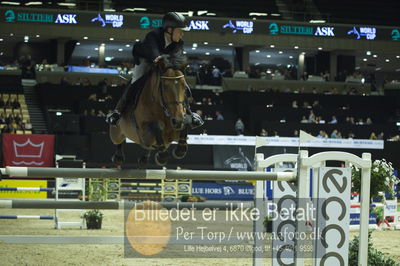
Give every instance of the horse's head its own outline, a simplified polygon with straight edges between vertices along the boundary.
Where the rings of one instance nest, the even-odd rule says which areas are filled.
[[[183,73],[183,69],[185,68],[186,64],[179,60],[175,58],[168,58],[170,59],[164,58],[158,63],[158,66],[161,74],[160,79],[159,94],[161,105],[164,110],[165,115],[169,118],[172,126],[176,130],[182,130],[185,125],[184,121],[186,113],[187,104],[186,97],[186,90],[187,84]]]

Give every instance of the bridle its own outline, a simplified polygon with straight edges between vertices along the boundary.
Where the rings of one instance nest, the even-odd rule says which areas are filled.
[[[168,101],[170,102],[165,101],[164,96],[164,84],[163,80],[175,80],[175,85],[179,79],[184,78],[184,74],[177,76],[171,76],[173,77],[167,76],[160,76],[161,80],[159,89],[160,91],[160,104],[164,112],[167,117],[171,117],[171,114],[167,106],[173,104],[179,105],[180,104],[184,105],[184,107],[187,107],[188,105],[188,101],[186,96],[184,101]],[[186,88],[189,92],[191,96],[191,93],[190,88],[185,79],[185,86]]]

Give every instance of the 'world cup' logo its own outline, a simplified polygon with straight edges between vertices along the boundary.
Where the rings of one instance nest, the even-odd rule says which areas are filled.
[[[7,10],[5,13],[5,21],[8,22],[15,22],[15,14],[13,10]]]

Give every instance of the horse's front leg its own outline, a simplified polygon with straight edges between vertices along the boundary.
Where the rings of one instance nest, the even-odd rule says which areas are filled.
[[[180,132],[179,140],[177,146],[173,149],[172,154],[175,159],[181,159],[185,157],[188,149],[187,141],[188,129],[186,128],[181,131]]]
[[[112,161],[116,166],[120,166],[124,163],[125,159],[125,157],[123,151],[122,143],[117,145],[116,146],[116,150],[113,156],[112,157]]]
[[[169,156],[167,149],[168,145],[164,142],[163,135],[163,131],[164,129],[160,122],[154,122],[149,125],[149,128],[156,141],[157,151],[155,155],[155,162],[160,166],[165,166],[167,163]]]

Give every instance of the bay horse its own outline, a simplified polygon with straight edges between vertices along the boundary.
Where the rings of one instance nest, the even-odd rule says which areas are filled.
[[[169,156],[168,149],[174,140],[178,143],[172,152],[173,156],[177,159],[181,159],[185,157],[187,150],[187,127],[190,116],[187,113],[188,104],[186,92],[188,86],[186,82],[183,70],[186,65],[178,58],[168,57],[164,57],[158,62],[153,65],[143,89],[140,94],[135,109],[133,105],[121,116],[117,126],[110,126],[110,137],[112,141],[116,146],[116,150],[112,158],[113,163],[117,165],[122,165],[124,161],[124,157],[122,145],[126,138],[131,140],[140,145],[148,152],[138,160],[140,169],[146,166],[150,158],[152,150],[156,150],[155,161],[160,167],[166,165]]]

